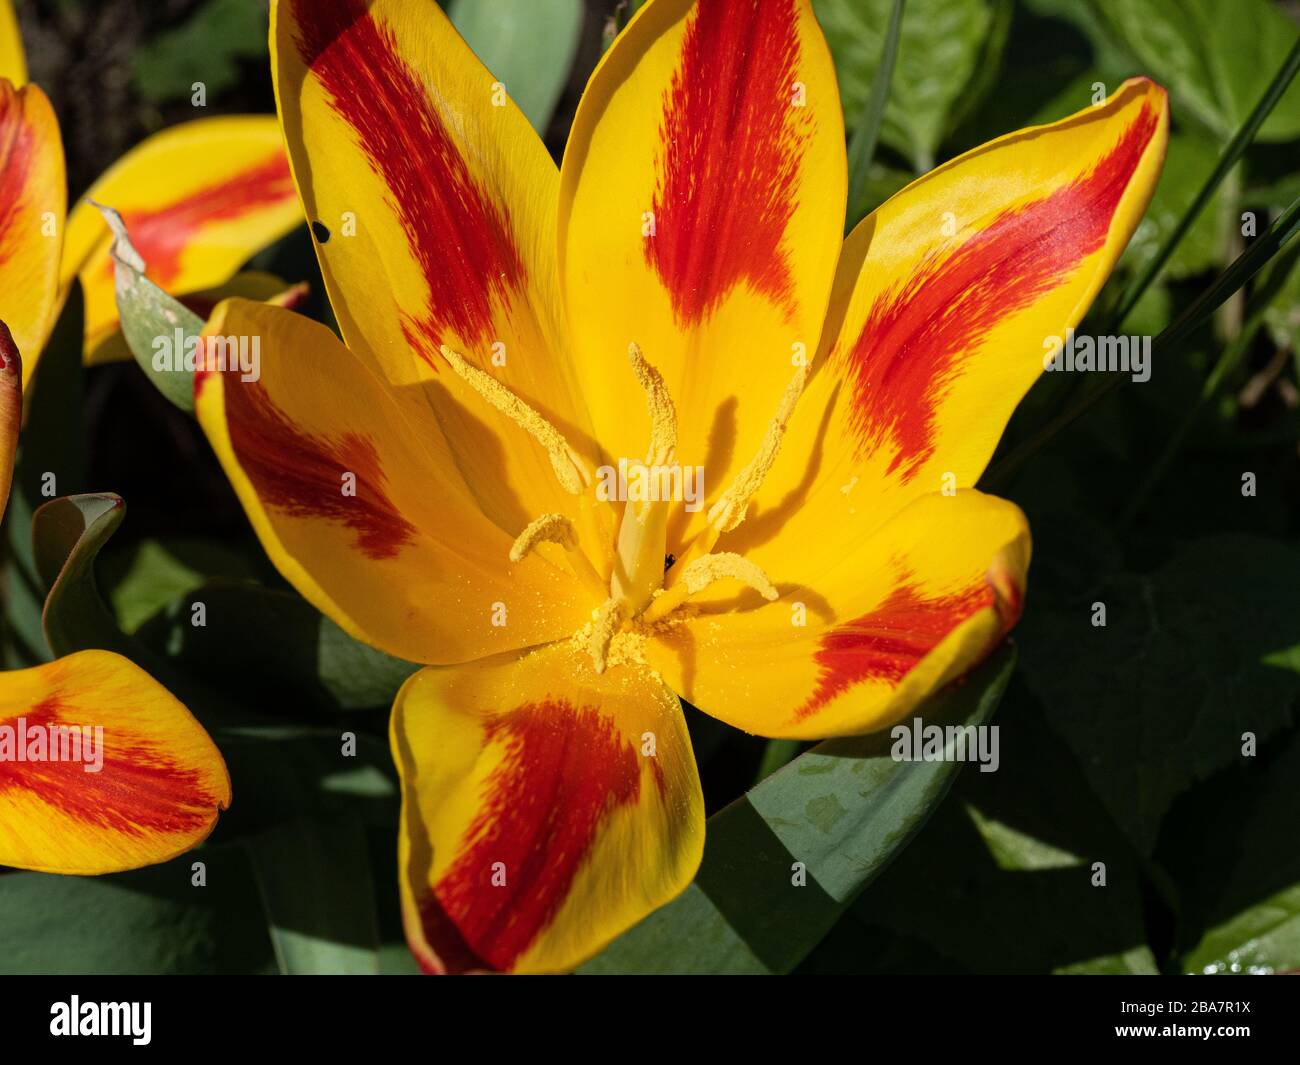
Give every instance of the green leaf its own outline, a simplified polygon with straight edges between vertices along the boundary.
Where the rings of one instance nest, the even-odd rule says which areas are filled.
[[[870,171],[875,155],[898,52],[905,0],[893,0],[876,76],[869,96],[848,143],[847,161],[848,171],[848,204],[856,206],[864,200]],[[851,213],[847,216],[847,228],[851,229],[863,215]]]
[[[237,85],[241,75],[238,63],[242,60],[265,60],[268,54],[266,5],[255,0],[210,0],[180,26],[144,42],[134,53],[132,60],[132,77],[137,90],[143,98],[155,104],[192,96],[194,82],[203,82],[210,97]]]
[[[142,975],[275,973],[275,964],[249,862],[241,847],[208,845],[170,862],[130,872],[99,877],[78,877],[26,872],[0,873],[0,927],[3,931],[0,973],[37,975],[136,974]],[[194,886],[192,866],[201,861],[206,869],[206,886]]]
[[[943,139],[989,87],[999,65],[1009,23],[1009,0],[908,0],[902,22],[901,40],[881,132],[881,140],[910,160],[918,173],[930,170]],[[851,129],[862,113],[877,74],[893,0],[814,0],[814,9],[832,50],[847,124]]]
[[[1300,259],[1286,267],[1287,273],[1264,312],[1264,319],[1273,340],[1280,347],[1291,350],[1296,357],[1300,359]],[[1275,262],[1276,267],[1284,266],[1280,256]]]
[[[363,824],[354,818],[341,820],[301,819],[286,822],[246,840],[261,895],[280,972],[289,975],[355,975],[378,974],[378,927],[368,845]]]
[[[888,734],[824,742],[775,773],[709,820],[703,863],[694,883],[676,900],[647,917],[583,968],[582,972],[789,972],[812,950],[860,892],[899,853],[945,795],[957,767],[955,762],[902,762],[892,759]],[[927,723],[981,725],[991,717],[1011,673],[1016,653],[1008,644],[960,683],[942,692],[922,710]],[[807,886],[793,885],[795,862],[806,867]]]
[[[1238,758],[1233,771],[1217,777],[1171,815],[1172,830],[1167,841],[1172,871],[1185,886],[1184,952],[1179,965],[1184,972],[1210,974],[1267,973],[1300,968],[1300,850],[1296,846],[1296,826],[1300,821],[1300,795],[1294,783],[1300,778],[1300,732],[1287,735],[1281,749]]]
[[[216,575],[236,579],[253,579],[256,568],[239,552],[216,540],[188,537],[139,541],[125,550],[102,558],[100,570],[109,602],[124,632],[133,633],[176,599],[200,587]]]
[[[298,595],[246,582],[216,579],[186,594],[138,632],[142,641],[187,673],[232,696],[256,700],[287,700],[296,707],[306,700],[330,710],[388,709],[399,687],[419,666],[391,657],[352,638]],[[195,604],[203,604],[204,625],[193,625]]]
[[[1143,71],[1167,86],[1174,95],[1175,113],[1191,113],[1224,141],[1242,125],[1285,60],[1300,32],[1275,4],[1261,0],[1092,0],[1093,8],[1106,30],[1132,54]],[[1263,141],[1283,141],[1300,135],[1300,83],[1293,83],[1262,127],[1257,138]]]
[[[85,485],[86,445],[81,414],[85,390],[82,357],[83,335],[83,302],[80,285],[74,285],[27,389],[25,418],[17,454],[12,488],[4,518],[8,551],[6,574],[7,665],[13,669],[51,659],[42,627],[42,612],[46,589],[36,572],[32,554],[32,514],[56,494],[82,491]]]
[[[1118,574],[1086,594],[1030,606],[1020,630],[1026,680],[1045,706],[1049,721],[1077,752],[1087,777],[1106,809],[1142,853],[1150,853],[1169,803],[1182,791],[1238,758],[1242,732],[1251,730],[1263,740],[1289,725],[1300,686],[1300,551],[1263,538],[1223,534],[1193,543],[1152,574]],[[1094,603],[1106,604],[1105,626],[1093,625]],[[1240,481],[1212,487],[1215,491],[1240,494]]]
[[[1022,684],[1013,681],[999,711],[999,760],[996,772],[967,771],[959,776],[951,796],[902,855],[854,904],[850,915],[809,960],[803,971],[868,973],[927,972],[980,973],[1154,973],[1158,967],[1146,941],[1140,868],[1131,850],[1093,794],[1071,751],[1049,728]],[[1097,861],[1105,865],[1106,886],[1093,886]]]
[[[131,243],[124,223],[117,211],[97,204],[115,236],[111,251],[115,275],[115,294],[123,335],[137,363],[149,379],[170,402],[188,413],[193,413],[193,370],[184,368],[184,356],[192,351],[203,328],[204,321],[145,276],[146,264]],[[165,340],[171,357],[155,367],[156,343]]]
[[[197,693],[233,705],[285,702],[296,708],[308,701],[330,710],[387,709],[401,684],[419,667],[386,655],[350,637],[296,594],[224,579],[209,580],[172,603],[132,635],[125,633],[101,596],[94,569],[97,556],[124,518],[125,503],[111,492],[59,498],[43,505],[32,519],[39,587],[49,589],[43,617],[46,639],[57,656],[94,646],[115,651],[131,658],[180,695]],[[195,624],[195,604],[203,603],[202,624]]]
[[[35,570],[43,586],[49,589],[43,614],[43,625],[47,643],[56,657],[94,646],[137,657],[100,596],[94,573],[95,557],[123,520],[126,506],[120,496],[110,493],[94,493],[57,498],[39,507],[32,519]]]
[[[278,724],[261,724],[216,728],[212,733],[227,762],[237,798],[219,820],[212,839],[216,842],[243,840],[289,821],[306,818],[359,818],[367,825],[392,833],[398,816],[396,774],[386,741],[361,731]]]
[[[580,0],[477,0],[453,0],[448,6],[448,14],[460,33],[488,69],[504,84],[507,92],[536,129],[543,136],[569,77],[582,26],[582,5]]]
[[[1195,133],[1183,133],[1170,136],[1166,162],[1151,202],[1121,259],[1122,266],[1140,268],[1149,262],[1175,230],[1212,172],[1218,160],[1218,150],[1208,138]],[[1221,262],[1226,248],[1222,193],[1217,191],[1207,206],[1197,217],[1177,245],[1161,276],[1170,279],[1186,278],[1213,268]]]

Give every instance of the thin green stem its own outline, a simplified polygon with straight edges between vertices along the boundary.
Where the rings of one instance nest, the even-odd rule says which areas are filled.
[[[894,0],[883,44],[880,62],[870,95],[863,108],[848,147],[848,209],[855,212],[864,195],[870,166],[875,154],[898,50],[905,0]]]
[[[1251,143],[1258,131],[1290,84],[1300,67],[1300,39],[1298,39],[1271,83],[1247,119],[1225,148],[1215,168],[1192,203],[1155,254],[1135,276],[1121,298],[1106,333],[1117,333],[1146,290],[1164,267],[1177,246]]]

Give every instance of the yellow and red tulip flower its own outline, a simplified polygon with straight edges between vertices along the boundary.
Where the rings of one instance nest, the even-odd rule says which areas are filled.
[[[218,749],[190,712],[151,676],[124,657],[106,651],[86,650],[28,669],[0,672],[0,866],[69,874],[110,873],[165,861],[194,847],[211,833],[220,811],[231,803],[230,778]],[[7,501],[21,418],[21,360],[8,327],[0,321],[0,511]]]
[[[1142,78],[1124,84],[1104,103],[1056,124],[1011,134],[939,167],[890,200],[844,239],[845,138],[833,67],[808,0],[650,0],[615,42],[586,86],[561,168],[431,0],[278,0],[273,9],[272,52],[281,123],[345,346],[326,328],[280,308],[234,299],[219,305],[208,332],[262,338],[261,380],[213,371],[196,378],[196,412],[269,555],[295,587],[354,636],[425,666],[396,696],[390,738],[403,781],[399,881],[408,940],[425,970],[569,970],[689,884],[700,861],[705,823],[700,783],[678,697],[761,736],[815,738],[886,728],[986,656],[1018,618],[1031,546],[1025,518],[1015,506],[972,489],[1015,405],[1041,371],[1045,339],[1080,321],[1138,222],[1162,167],[1168,121],[1164,90]],[[617,462],[704,467],[707,502],[602,502],[595,489]]]
[[[25,57],[14,11],[9,0],[0,0],[0,78],[5,78],[15,85],[20,86],[25,83],[27,76]]]
[[[116,653],[88,650],[28,669],[0,673],[0,866],[76,874],[108,873],[164,861],[186,851],[207,837],[230,800],[230,780],[219,750],[186,708],[144,671]],[[17,88],[0,76],[0,512],[7,502],[22,414],[23,366],[19,351],[24,342],[39,352],[60,301],[58,272],[64,200],[64,162],[57,124],[43,92],[31,85]],[[11,61],[3,33],[8,9],[0,9],[0,63]],[[70,729],[80,733],[75,747]]]
[[[172,295],[183,297],[225,285],[248,258],[303,222],[277,121],[273,115],[201,119],[168,128],[146,139],[106,171],[66,218],[66,185],[55,117],[41,89],[23,86],[26,70],[9,0],[0,0],[0,86],[0,107],[12,111],[0,119],[13,139],[0,143],[11,184],[25,172],[29,196],[17,217],[4,227],[10,244],[21,243],[21,251],[0,247],[0,318],[11,323],[29,382],[42,347],[74,280],[81,279],[85,301],[85,354],[90,363],[127,356],[124,346],[105,343],[118,332],[110,231],[90,199],[114,207],[123,215],[134,245],[148,265],[148,276]],[[22,268],[3,265],[19,259],[28,264]]]

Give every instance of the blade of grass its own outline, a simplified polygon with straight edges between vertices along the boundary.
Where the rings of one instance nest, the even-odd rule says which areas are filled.
[[[1279,218],[1152,342],[1152,359],[1182,342],[1287,245],[1300,229],[1300,198],[1296,198]],[[1123,382],[1122,375],[1108,375],[1101,383],[1086,389],[1077,401],[990,468],[982,483],[990,489],[1002,483],[1041,447],[1073,423]]]
[[[871,93],[864,106],[848,146],[848,171],[849,177],[847,202],[851,211],[856,211],[863,197],[870,166],[875,154],[898,50],[905,0],[894,0],[883,45],[881,59]]]
[[[1300,39],[1298,39],[1271,83],[1249,116],[1225,148],[1216,166],[1195,199],[1155,254],[1135,276],[1125,290],[1110,320],[1110,327],[1102,331],[1109,335],[1116,334],[1143,294],[1164,267],[1178,245],[1221,184],[1252,142],[1256,134],[1292,81],[1300,67]]]

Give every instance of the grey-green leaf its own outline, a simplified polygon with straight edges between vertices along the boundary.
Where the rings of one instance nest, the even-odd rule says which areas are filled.
[[[962,772],[949,798],[897,861],[855,902],[849,914],[808,961],[804,971],[873,974],[934,972],[975,973],[1154,973],[1158,964],[1147,944],[1141,870],[1129,846],[1095,797],[1069,748],[1050,729],[1022,684],[1013,682],[999,710],[999,762],[997,772]]]
[[[454,0],[447,7],[452,22],[486,67],[501,81],[507,92],[538,132],[544,134],[570,73],[582,25],[582,3],[578,0]]]
[[[899,852],[943,798],[958,766],[954,761],[902,762],[891,757],[888,734],[825,742],[791,762],[709,820],[704,860],[694,883],[683,894],[623,935],[580,971],[591,973],[696,972],[777,973],[790,971],[816,946],[858,894]],[[981,725],[991,717],[1011,674],[1016,654],[1007,644],[962,682],[948,688],[916,713],[928,724]],[[802,868],[807,884],[796,886]]]
[[[50,659],[42,625],[42,612],[47,586],[39,579],[33,559],[32,518],[37,509],[56,495],[84,491],[86,471],[86,442],[81,412],[84,400],[83,333],[83,301],[80,285],[74,285],[51,337],[41,355],[25,397],[26,412],[16,458],[12,488],[4,518],[9,552],[5,563],[7,666],[18,668]]]
[[[131,243],[124,223],[117,211],[97,204],[114,234],[111,257],[114,264],[116,300],[124,338],[141,369],[162,394],[177,407],[187,412],[193,413],[193,371],[185,369],[185,356],[194,349],[204,324],[202,319],[165,292],[145,276],[146,264]]]
[[[65,876],[28,872],[0,874],[0,971],[6,974],[73,975],[100,974],[270,974],[276,969],[248,859],[240,846],[206,846],[170,862],[130,872],[98,877]],[[194,886],[195,862],[202,862],[205,886]]]
[[[246,840],[265,911],[270,935],[281,973],[289,975],[376,975],[379,968],[378,926],[369,852],[363,824],[355,818],[302,818],[277,825]]]
[[[43,626],[48,646],[57,657],[94,646],[137,658],[100,596],[94,574],[95,557],[123,520],[126,506],[120,496],[110,493],[92,493],[54,499],[40,507],[33,516],[32,535],[35,568],[41,583],[49,589],[43,613]]]
[[[298,705],[309,702],[331,710],[388,708],[401,685],[419,666],[389,656],[354,639],[295,593],[266,588],[251,582],[216,578],[188,592],[139,630],[139,638],[177,667],[234,698],[289,699]],[[204,626],[192,625],[193,608],[203,603]]]

